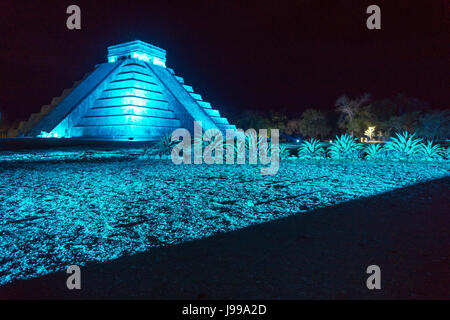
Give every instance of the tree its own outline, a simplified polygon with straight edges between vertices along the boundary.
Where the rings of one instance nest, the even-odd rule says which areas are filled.
[[[380,128],[383,133],[383,134],[386,138],[391,136],[392,135],[396,132],[401,132],[403,129],[403,124],[402,117],[398,116],[391,116],[389,119],[380,123]]]
[[[235,120],[236,127],[245,130],[252,128],[257,130],[260,129],[266,129],[270,127],[270,121],[260,113],[255,111],[246,111],[242,113],[242,116]]]
[[[354,115],[351,120],[347,118],[339,125],[341,129],[343,129],[347,132],[352,134],[353,136],[362,137],[369,126],[378,126],[378,122],[375,115],[373,113],[371,105],[356,109],[358,110]]]
[[[308,109],[304,111],[300,120],[298,123],[298,127],[301,134],[306,137],[317,138],[325,138],[329,133],[331,129],[328,125],[324,113],[314,109]]]
[[[301,134],[299,125],[300,121],[300,119],[292,119],[287,122],[285,129],[286,134],[291,135],[296,135]]]
[[[417,128],[417,132],[418,136],[431,140],[437,139],[438,140],[444,140],[450,137],[450,110],[445,110],[443,111],[438,111],[426,113],[419,117]]]
[[[423,111],[429,109],[429,104],[426,102],[422,101],[419,99],[411,97],[407,97],[404,93],[399,93],[395,96],[394,101],[395,103],[398,107],[398,114],[410,113]]]
[[[370,94],[366,93],[361,96],[353,99],[351,99],[344,95],[338,98],[335,103],[336,111],[340,113],[340,117],[338,121],[339,128],[349,131],[353,136],[355,132],[353,128],[360,125],[353,123],[356,117],[360,112],[361,107],[365,106],[370,100]]]
[[[281,111],[283,112],[273,112],[270,114],[269,121],[270,123],[269,128],[274,129],[278,129],[283,132],[285,131],[286,126],[288,119],[285,112]]]

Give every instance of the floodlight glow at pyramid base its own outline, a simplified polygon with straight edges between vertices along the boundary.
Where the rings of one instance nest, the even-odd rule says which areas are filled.
[[[32,114],[29,120],[21,123],[17,129],[9,132],[10,137],[19,137],[109,139],[115,140],[134,139],[142,139],[153,140],[178,128],[185,128],[192,131],[194,121],[201,121],[204,131],[213,128],[223,132],[227,129],[237,130],[215,109],[198,94],[194,92],[192,86],[186,85],[183,78],[175,75],[174,71],[166,66],[166,51],[157,47],[141,41],[130,42],[108,47],[108,62],[97,65],[95,70],[72,88],[64,91],[62,96],[53,99],[51,104],[43,107],[39,113]]]

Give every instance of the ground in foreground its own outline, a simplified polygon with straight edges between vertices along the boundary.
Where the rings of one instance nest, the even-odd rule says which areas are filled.
[[[85,287],[81,294],[88,297],[221,298],[408,297],[444,297],[446,281],[439,280],[448,264],[448,220],[447,215],[449,179],[392,191],[397,188],[448,175],[448,168],[443,164],[353,163],[311,163],[285,162],[277,176],[262,177],[255,167],[226,166],[216,167],[199,166],[177,167],[162,161],[111,161],[103,162],[9,163],[1,170],[2,186],[2,212],[6,213],[2,222],[2,272],[4,283],[19,278],[33,277],[60,270],[70,264],[88,265],[83,269]],[[58,273],[36,279],[15,282],[1,288],[0,293],[5,297],[33,295],[37,297],[56,296],[69,297],[78,295],[64,291],[66,274]],[[376,263],[382,267],[385,290],[375,294],[365,288],[365,267]],[[215,235],[207,239],[185,242],[211,235]],[[105,262],[121,256],[118,260],[98,264],[94,261]],[[139,251],[147,252],[129,256]]]

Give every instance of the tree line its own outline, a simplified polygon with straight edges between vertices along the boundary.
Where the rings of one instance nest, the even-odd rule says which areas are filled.
[[[363,140],[388,140],[394,133],[404,131],[415,132],[417,136],[429,140],[442,141],[448,139],[450,135],[450,112],[449,108],[437,110],[431,109],[427,103],[415,98],[407,97],[401,93],[392,98],[374,99],[366,93],[356,97],[350,97],[343,95],[337,98],[333,110],[327,112],[312,108],[308,108],[300,114],[294,115],[281,111],[267,112],[245,111],[233,120],[236,126],[243,129],[253,128],[257,129],[266,128],[278,128],[283,133],[294,136],[300,136],[304,138],[330,139],[338,134],[347,133]]]

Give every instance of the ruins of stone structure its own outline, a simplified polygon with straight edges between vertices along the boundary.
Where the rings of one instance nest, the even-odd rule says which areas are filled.
[[[183,78],[175,75],[174,71],[166,66],[166,51],[157,47],[141,41],[133,41],[108,47],[108,62],[97,65],[94,71],[75,84],[72,88],[64,90],[61,96],[53,99],[50,104],[42,107],[40,113],[33,113],[27,121],[21,122],[18,128],[8,132],[8,137],[35,137],[97,139],[130,140],[153,140],[178,128],[192,129],[194,121],[201,121],[204,130],[215,128],[223,132],[227,129],[236,129],[234,125],[230,125],[224,117],[198,94],[194,93],[193,88],[185,84]]]

